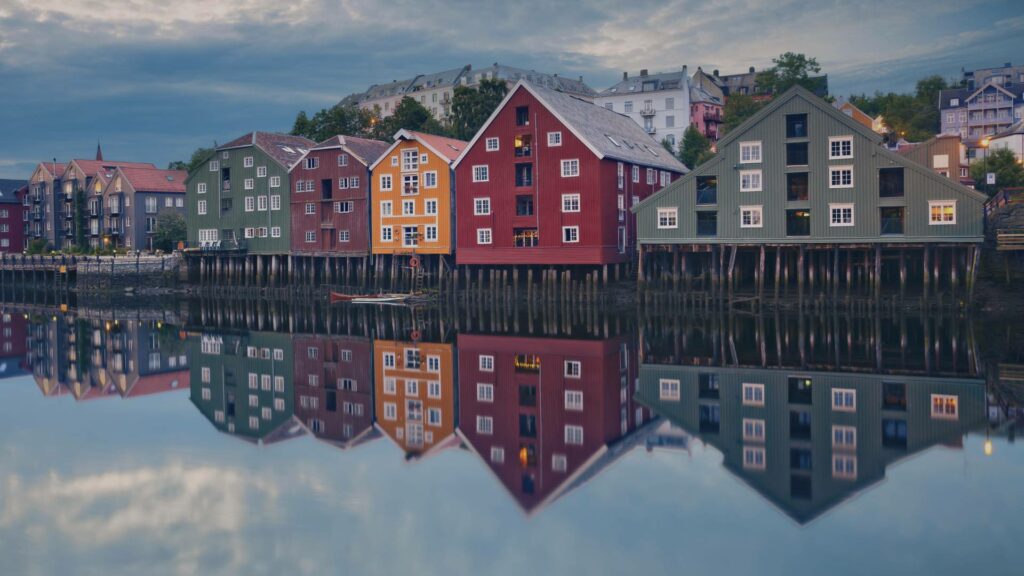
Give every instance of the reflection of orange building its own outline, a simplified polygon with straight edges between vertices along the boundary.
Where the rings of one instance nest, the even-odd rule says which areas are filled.
[[[409,457],[416,457],[459,444],[454,434],[456,423],[454,368],[454,353],[452,344],[375,340],[374,345],[374,401],[376,426],[404,449]]]

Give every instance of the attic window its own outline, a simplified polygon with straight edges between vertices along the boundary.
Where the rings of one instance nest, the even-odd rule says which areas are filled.
[[[295,152],[293,149],[287,146],[280,146],[281,149],[286,152],[292,154],[296,153]]]
[[[613,144],[617,147],[621,147],[621,144],[617,141],[611,136],[607,134],[605,134],[606,138]]]

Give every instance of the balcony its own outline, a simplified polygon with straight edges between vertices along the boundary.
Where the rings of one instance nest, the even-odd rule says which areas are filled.
[[[653,117],[657,114],[653,106],[644,106],[639,110],[639,114],[643,117]]]
[[[402,191],[402,195],[414,195],[418,194],[419,189],[418,185],[408,184],[403,186]]]
[[[535,355],[516,354],[514,357],[514,370],[518,373],[539,373],[541,366],[541,360],[539,356]]]
[[[967,106],[969,110],[1004,108],[1012,108],[1012,102],[1008,99],[1001,99],[997,101],[985,101],[980,98],[970,102],[969,102]]]
[[[335,228],[335,223],[331,220],[322,220],[320,224],[321,228],[324,228],[331,229]]]
[[[536,247],[539,242],[539,231],[535,228],[519,228],[514,230],[513,241],[513,245],[517,248],[521,248]]]
[[[647,134],[652,135],[656,134],[656,128],[653,126],[645,126],[643,129]]]
[[[718,114],[705,113],[703,117],[705,123],[722,123],[722,115]]]

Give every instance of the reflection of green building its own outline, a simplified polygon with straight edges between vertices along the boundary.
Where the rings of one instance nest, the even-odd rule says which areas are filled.
[[[189,337],[190,383],[192,401],[208,420],[219,430],[251,442],[269,443],[284,440],[302,434],[302,428],[293,417],[294,412],[293,359],[290,335],[263,332],[195,333]]]
[[[884,478],[886,465],[938,444],[959,446],[964,433],[986,425],[985,383],[982,379],[922,377],[644,364],[640,371],[640,385],[637,395],[639,401],[722,452],[725,466],[801,524],[809,522],[852,495]]]

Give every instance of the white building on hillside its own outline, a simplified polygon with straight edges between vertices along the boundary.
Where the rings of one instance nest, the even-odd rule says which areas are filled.
[[[657,141],[667,140],[676,151],[682,140],[683,134],[689,125],[691,115],[689,78],[686,65],[679,72],[648,74],[648,70],[641,70],[640,75],[631,77],[624,71],[622,81],[599,93],[593,102],[609,109],[629,116],[640,125]]]

